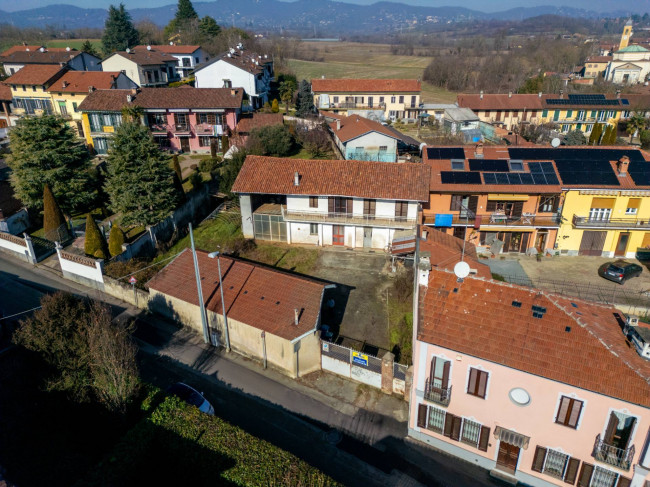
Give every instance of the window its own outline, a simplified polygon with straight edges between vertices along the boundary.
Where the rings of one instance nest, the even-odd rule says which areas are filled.
[[[538,212],[542,212],[546,213],[557,212],[559,201],[559,195],[545,196],[541,194],[538,207]]]
[[[476,448],[478,445],[481,429],[481,424],[471,420],[463,419],[461,432],[460,439],[461,442],[468,444]]]
[[[560,402],[555,421],[556,423],[573,428],[577,428],[583,405],[582,401],[565,396],[561,396]]]
[[[232,81],[229,79],[223,79],[223,87],[226,88],[232,88]]]
[[[396,201],[395,204],[395,215],[396,219],[401,220],[406,219],[408,214],[408,202],[402,201]]]
[[[310,223],[310,235],[318,235],[318,224],[316,223]]]
[[[318,208],[318,197],[316,196],[310,196],[309,199],[309,208]]]
[[[429,407],[429,413],[427,425],[426,427],[430,430],[441,434],[443,433],[446,413],[445,410],[434,407]]]
[[[562,124],[561,131],[564,132],[568,132],[571,128],[572,127],[568,124]]]
[[[333,99],[333,103],[339,103],[339,98],[338,96],[334,96]]]
[[[212,137],[208,136],[199,136],[199,142],[200,146],[204,147],[208,147],[210,146],[212,141]]]
[[[197,116],[199,116],[199,122],[200,124],[213,125],[217,125],[217,118],[216,114],[212,113],[201,113]]]
[[[328,213],[335,213],[352,214],[352,198],[336,197],[328,197]]]
[[[405,96],[401,95],[399,97],[399,103],[402,104],[404,103],[404,97]]]
[[[412,97],[411,95],[411,108],[416,107],[416,103],[417,97],[413,95]]]
[[[469,377],[467,393],[481,398],[485,398],[488,379],[488,373],[484,371],[474,368],[470,368],[470,372]]]
[[[36,92],[36,87],[34,84],[32,87],[32,91],[35,92]]]
[[[388,148],[387,146],[379,146],[379,151],[382,152],[386,152]]]
[[[589,214],[589,220],[596,221],[608,221],[611,215],[611,208],[591,208]]]
[[[545,118],[548,116],[548,109],[543,109],[542,112],[542,117]]]
[[[458,170],[463,171],[465,168],[465,159],[451,159],[451,166],[452,170]]]
[[[191,67],[191,58],[183,57],[182,60],[182,66],[185,67]]]
[[[510,160],[509,163],[510,171],[512,171],[519,172],[524,171],[524,165],[522,160]]]
[[[253,216],[254,234],[255,238],[258,239],[280,241],[286,242],[287,236],[287,224],[283,220],[282,215],[272,215],[255,213]]]
[[[571,118],[573,114],[573,110],[567,110],[566,119]]]
[[[379,99],[379,103],[384,103],[384,96],[380,96]]]
[[[623,112],[622,117],[623,118],[629,118],[630,114],[630,111],[627,111],[627,110]]]
[[[72,102],[73,109],[75,113],[78,113],[78,104],[76,102]]]
[[[396,103],[396,96],[392,96],[391,99],[391,103]]]
[[[368,199],[364,199],[364,203],[363,214],[366,216],[374,216],[376,211],[376,200]]]
[[[577,477],[578,471],[580,464],[580,460],[558,451],[537,446],[535,452],[531,470],[538,472],[563,480],[567,483],[574,484]]]
[[[196,64],[198,65],[200,61],[199,57],[195,57],[194,60],[195,58],[195,64]]]
[[[582,110],[578,112],[578,120],[583,121],[585,120],[586,111]]]
[[[26,85],[22,85],[22,91],[25,92],[26,90]]]
[[[636,215],[638,211],[638,209],[640,205],[641,199],[639,198],[629,198],[625,214],[628,215]]]

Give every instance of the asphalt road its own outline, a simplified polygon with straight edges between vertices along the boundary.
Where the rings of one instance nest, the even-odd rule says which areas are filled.
[[[410,486],[424,485],[433,486],[474,487],[502,485],[476,466],[405,440],[407,425],[369,411],[359,410],[354,416],[350,416],[313,398],[215,353],[208,352],[190,367],[172,358],[155,355],[162,334],[152,319],[139,326],[138,336],[149,343],[141,349],[140,360],[143,379],[163,387],[181,379],[202,391],[213,404],[218,415],[253,434],[285,449],[314,465],[345,485]],[[45,293],[60,289],[104,300],[117,307],[117,313],[127,306],[103,294],[59,278],[55,273],[14,261],[0,253],[0,307],[8,305],[4,290],[19,289],[19,297],[12,297],[11,306],[20,308],[22,299],[27,304]],[[353,432],[354,437],[341,433],[341,431]]]

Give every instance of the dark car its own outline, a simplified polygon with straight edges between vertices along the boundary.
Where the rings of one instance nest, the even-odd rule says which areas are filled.
[[[598,273],[601,277],[622,284],[627,280],[631,278],[640,276],[642,272],[642,268],[640,265],[622,260],[618,260],[616,261],[607,263],[600,266]]]
[[[189,385],[179,382],[169,387],[166,392],[177,396],[184,401],[199,408],[199,410],[213,416],[215,413],[213,406],[203,397],[204,396]]]

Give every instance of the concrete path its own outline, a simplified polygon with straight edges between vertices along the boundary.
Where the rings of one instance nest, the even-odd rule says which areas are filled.
[[[503,277],[508,281],[514,281],[514,283],[523,285],[532,286],[532,283],[525,271],[517,259],[511,258],[502,260],[498,258],[493,259],[482,259],[481,261],[489,266],[492,273],[501,275]]]

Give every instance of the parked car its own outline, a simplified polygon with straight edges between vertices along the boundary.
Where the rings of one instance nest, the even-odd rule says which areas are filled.
[[[642,268],[640,265],[622,260],[619,260],[601,265],[598,271],[599,276],[603,277],[606,279],[623,284],[629,279],[631,278],[640,276],[642,272]]]
[[[210,415],[214,415],[215,413],[213,406],[205,399],[202,393],[200,393],[189,385],[179,382],[169,387],[166,392],[177,396],[181,399],[189,404],[196,406],[201,411]]]

